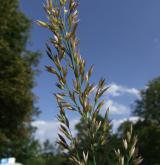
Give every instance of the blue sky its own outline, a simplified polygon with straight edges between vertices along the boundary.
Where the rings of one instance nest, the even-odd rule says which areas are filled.
[[[80,39],[80,48],[82,56],[86,59],[88,66],[94,63],[94,71],[93,78],[97,83],[100,77],[106,78],[107,84],[114,88],[106,95],[106,106],[112,104],[114,113],[112,111],[110,117],[118,122],[129,116],[131,110],[130,105],[134,103],[134,100],[138,98],[138,90],[144,88],[147,82],[160,74],[160,16],[160,12],[159,8],[160,4],[159,0],[105,0],[95,1],[97,0],[82,0],[79,8],[80,16],[80,21],[78,31],[78,35]],[[32,50],[37,50],[41,51],[43,55],[39,67],[41,73],[36,78],[37,85],[34,90],[35,93],[39,98],[36,104],[42,112],[37,122],[41,122],[38,126],[42,125],[47,122],[52,122],[55,118],[57,110],[54,98],[52,94],[55,90],[55,81],[54,77],[45,71],[44,66],[50,64],[50,62],[45,53],[45,44],[50,34],[47,30],[41,28],[34,24],[33,25],[30,36],[30,43],[27,47]],[[38,19],[42,20],[46,20],[42,6],[44,1],[42,0],[20,0],[21,10],[33,21]]]

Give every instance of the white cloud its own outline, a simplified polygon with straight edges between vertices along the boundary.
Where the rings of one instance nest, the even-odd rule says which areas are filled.
[[[110,94],[112,96],[120,96],[124,94],[127,94],[132,95],[138,97],[139,97],[140,93],[139,95],[139,90],[135,88],[129,88],[124,86],[118,85],[114,83],[112,83],[109,85],[108,94]]]
[[[31,124],[36,127],[37,127],[36,134],[35,132],[35,137],[39,140],[41,141],[39,142],[43,142],[47,139],[51,141],[52,142],[54,141],[55,142],[57,138],[57,135],[59,123],[56,121],[48,121],[38,120],[40,121],[35,121]]]
[[[33,124],[33,126],[37,127],[37,130],[35,134],[35,138],[39,140],[42,144],[46,139],[50,140],[50,142],[55,143],[58,137],[58,132],[59,122],[55,121],[51,121],[37,120],[39,121],[35,121],[31,124]],[[131,122],[136,123],[139,119],[139,117],[136,117],[132,116],[132,117],[120,119],[113,119],[111,123],[113,126],[113,133],[115,133],[120,125],[124,122],[127,121],[133,121]],[[79,121],[78,117],[77,119],[74,119],[70,120],[71,131],[73,134],[74,136],[76,133],[75,126]]]
[[[112,100],[108,100],[105,104],[105,107],[106,109],[109,108],[109,114],[114,115],[124,115],[125,113],[125,115],[130,113],[130,108],[122,104],[120,104]]]
[[[58,137],[58,130],[60,123],[57,121],[51,121],[37,120],[39,121],[35,121],[31,124],[36,127],[37,127],[37,130],[35,134],[36,139],[37,139],[42,143],[46,140],[48,139],[49,140],[52,142],[55,142]],[[76,132],[74,128],[75,126],[79,121],[79,119],[77,118],[73,119],[71,119],[70,122],[70,127],[73,134],[74,136],[76,133]]]
[[[134,116],[132,116],[132,117],[120,119],[113,119],[111,123],[113,126],[113,133],[115,133],[120,125],[124,122],[126,121],[130,121],[134,123],[135,123],[141,118]]]

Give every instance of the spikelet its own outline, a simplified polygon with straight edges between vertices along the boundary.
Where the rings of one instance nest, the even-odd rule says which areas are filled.
[[[137,165],[141,164],[141,163],[143,160],[141,156],[136,156],[138,155],[136,147],[137,143],[137,136],[134,136],[133,133],[133,129],[131,124],[130,130],[126,133],[126,137],[127,138],[123,139],[123,144],[124,152],[120,151],[119,148],[116,152],[115,150],[115,154],[117,158],[117,163],[121,165],[121,164],[123,165],[127,163],[129,165]]]

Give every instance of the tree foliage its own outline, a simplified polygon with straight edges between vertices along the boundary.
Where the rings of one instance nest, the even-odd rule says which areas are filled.
[[[57,148],[56,150],[52,143],[48,140],[47,140],[39,147],[39,151],[38,154],[34,157],[29,158],[25,163],[25,165],[62,165],[66,164],[60,152],[59,153]]]
[[[27,51],[26,47],[29,35],[30,21],[26,17],[20,10],[19,7],[18,0],[0,0],[0,122],[0,157],[15,156],[18,160],[23,161],[35,153],[34,147],[38,144],[33,139],[32,133],[35,129],[30,125],[34,115],[38,114],[38,109],[34,106],[35,96],[32,91],[34,84],[34,76],[37,70],[33,69],[37,64],[39,57],[39,53],[35,52]]]
[[[146,120],[158,122],[156,123],[160,124],[160,77],[158,77],[149,82],[145,89],[141,91],[141,99],[136,101],[135,109],[133,113]]]
[[[144,159],[142,163],[144,165],[159,165],[160,163],[160,135],[160,77],[158,77],[149,82],[145,89],[144,88],[141,92],[141,98],[137,100],[135,104],[135,108],[133,112],[133,114],[138,116],[139,117],[139,121],[138,122],[134,124],[134,128],[135,132],[138,136],[139,141],[138,142],[139,150],[141,154]],[[123,135],[126,131],[130,122],[124,122],[120,127],[118,133],[123,136]]]

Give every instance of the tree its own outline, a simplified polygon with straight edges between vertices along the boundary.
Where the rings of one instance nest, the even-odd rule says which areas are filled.
[[[147,87],[143,90],[141,92],[141,99],[136,101],[135,109],[133,113],[139,116],[142,120],[135,124],[135,129],[139,136],[139,148],[141,153],[144,158],[143,164],[147,165],[154,164],[160,164],[160,159],[159,155],[160,151],[160,77],[157,77],[148,83]]]
[[[160,124],[160,77],[158,77],[149,82],[146,88],[147,89],[142,90],[141,93],[141,99],[136,101],[135,109],[133,113],[146,120],[158,122],[156,123]]]
[[[144,165],[160,165],[160,155],[159,157],[160,149],[160,77],[157,77],[148,83],[147,87],[143,90],[141,92],[141,98],[135,101],[135,108],[132,115],[136,115],[140,118],[138,122],[134,124],[134,130],[135,132],[138,136],[138,142],[139,150],[141,154],[144,159],[142,163]],[[121,125],[119,129],[118,134],[123,135],[126,131],[130,122],[126,122]]]
[[[32,157],[26,161],[25,165],[62,165],[66,164],[62,157],[61,153],[59,153],[51,143],[49,140],[47,140],[42,144],[41,145],[39,149],[38,155],[36,157]]]
[[[32,134],[35,129],[31,126],[31,122],[34,116],[39,113],[38,109],[34,106],[35,96],[32,91],[32,89],[34,86],[34,76],[36,72],[36,69],[34,69],[38,63],[39,53],[26,50],[26,45],[28,40],[30,25],[30,21],[26,17],[20,10],[19,7],[18,0],[0,0],[0,145],[0,156],[2,157],[15,156],[18,160],[24,162],[25,158],[26,159],[35,153],[35,146],[37,145],[37,141],[34,140]]]
[[[144,159],[142,164],[145,165],[149,165],[153,164],[154,165],[160,165],[160,159],[159,155],[160,151],[160,126],[153,122],[151,122],[146,120],[142,122],[142,121],[137,122],[134,127],[139,139],[139,144],[138,142],[139,147],[139,151],[140,151]]]

